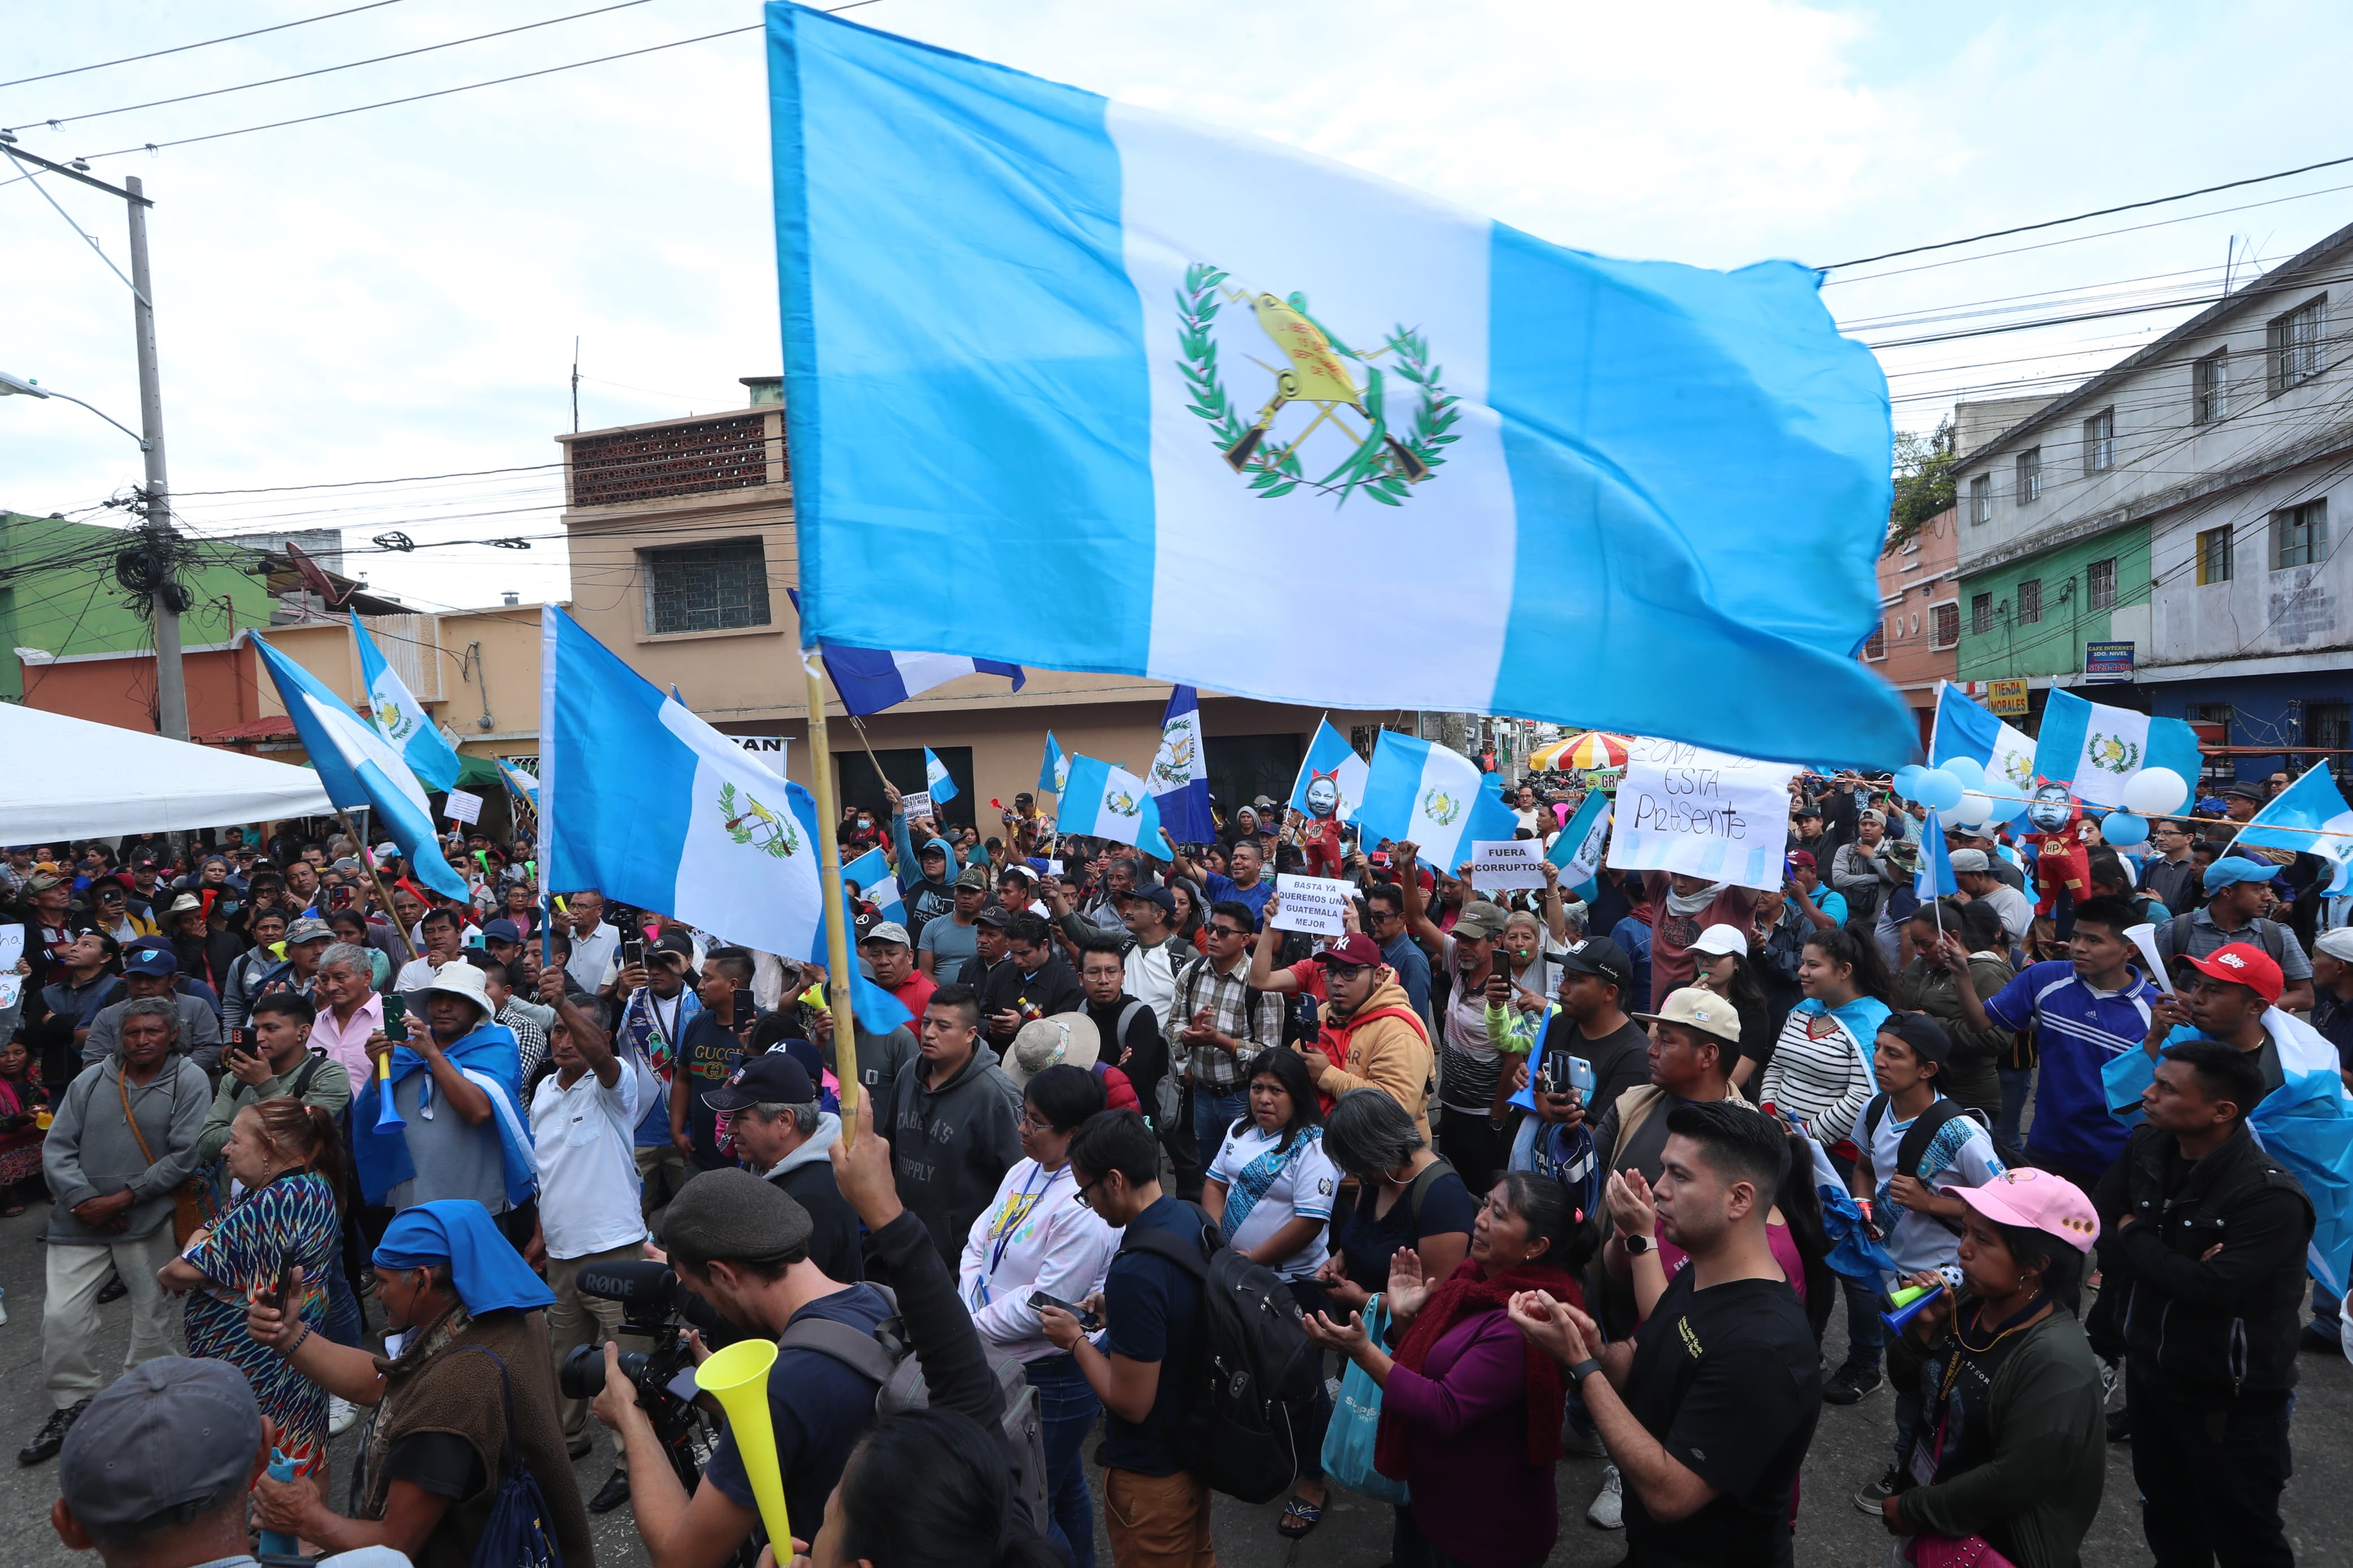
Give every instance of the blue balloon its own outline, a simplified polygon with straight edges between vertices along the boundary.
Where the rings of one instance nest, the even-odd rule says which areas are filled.
[[[1964,756],[1951,759],[1940,765],[1940,770],[1962,781],[1966,789],[1982,792],[1986,787],[1986,776],[1982,764],[1975,759]]]
[[[1967,790],[1962,781],[1940,768],[1926,770],[1916,784],[1913,798],[1933,810],[1945,813],[1957,806]]]
[[[1907,800],[1915,798],[1915,792],[1921,778],[1928,771],[1920,764],[1906,764],[1895,770],[1892,781],[1892,788],[1896,795]]]
[[[2105,841],[2116,847],[2133,847],[2147,841],[2149,836],[2149,825],[2145,818],[2124,812],[2112,812],[2102,819],[2100,826]]]
[[[2024,798],[2009,798],[1995,795],[1992,798],[1992,808],[1987,819],[1989,824],[2005,824],[2015,820],[2023,815],[2029,803]]]

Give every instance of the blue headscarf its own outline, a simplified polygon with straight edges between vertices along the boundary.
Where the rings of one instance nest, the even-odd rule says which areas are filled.
[[[437,1200],[403,1210],[392,1219],[372,1258],[375,1266],[396,1270],[448,1264],[454,1289],[470,1316],[507,1308],[528,1310],[553,1306],[556,1297],[497,1228],[487,1209],[478,1200]]]

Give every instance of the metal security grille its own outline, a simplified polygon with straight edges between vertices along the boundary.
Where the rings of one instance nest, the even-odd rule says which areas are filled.
[[[760,486],[768,482],[765,416],[754,414],[578,439],[570,443],[568,475],[571,506],[608,504]]]
[[[770,625],[769,593],[762,541],[757,538],[641,552],[646,576],[647,631],[655,635],[755,627]]]

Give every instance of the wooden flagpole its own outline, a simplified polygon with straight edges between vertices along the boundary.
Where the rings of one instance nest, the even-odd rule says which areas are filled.
[[[826,670],[818,649],[807,647],[801,654],[806,679],[808,743],[812,760],[812,781],[818,821],[817,836],[828,936],[828,993],[837,1076],[839,1084],[843,1147],[852,1147],[858,1121],[858,1100],[863,1090],[858,1077],[849,935],[845,918],[839,847],[834,832],[837,805],[828,739]]]

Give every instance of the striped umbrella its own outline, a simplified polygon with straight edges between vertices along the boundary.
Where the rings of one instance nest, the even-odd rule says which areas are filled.
[[[1571,770],[1622,769],[1627,763],[1630,737],[1595,730],[1541,748],[1530,755],[1529,763],[1532,769]]]
[[[1566,763],[1561,760],[1574,745],[1578,737],[1572,736],[1562,740],[1546,743],[1531,752],[1528,758],[1528,766],[1533,771],[1550,771],[1566,767]]]

